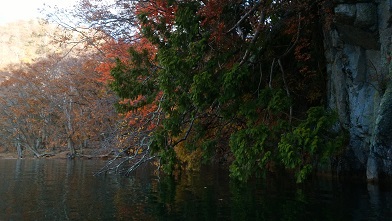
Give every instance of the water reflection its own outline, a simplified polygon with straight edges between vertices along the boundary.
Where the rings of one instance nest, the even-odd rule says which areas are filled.
[[[96,177],[92,175],[103,166],[104,161],[80,160],[0,160],[0,220],[387,220],[391,217],[392,199],[391,188],[387,186],[381,186],[357,182],[340,182],[328,180],[315,180],[306,184],[298,185],[284,178],[263,180],[254,180],[245,185],[231,182],[225,172],[216,168],[205,168],[199,173],[185,175],[176,177],[156,177],[151,169],[147,167],[140,170],[129,178],[112,175]]]

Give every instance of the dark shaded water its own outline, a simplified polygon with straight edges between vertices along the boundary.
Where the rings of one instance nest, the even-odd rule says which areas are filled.
[[[103,161],[83,160],[68,161],[64,160],[0,160],[0,220],[392,220],[392,189],[387,186],[376,186],[358,182],[340,182],[328,180],[317,180],[306,184],[298,185],[283,179],[264,180],[254,181],[246,185],[241,186],[229,181],[227,174],[217,169],[206,169],[199,173],[177,179],[161,176],[159,180],[152,172],[146,168],[139,171],[132,177],[123,177],[115,175],[97,176],[92,176],[104,163]]]

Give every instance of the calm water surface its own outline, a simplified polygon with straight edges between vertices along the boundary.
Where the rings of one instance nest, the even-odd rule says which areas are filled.
[[[0,220],[186,220],[392,220],[392,191],[390,186],[376,186],[358,182],[340,182],[328,180],[317,180],[306,184],[298,185],[283,179],[275,179],[254,181],[242,186],[229,181],[227,174],[219,169],[205,169],[200,173],[175,179],[168,177],[157,177],[147,168],[140,170],[131,177],[123,177],[115,175],[92,176],[103,166],[104,161],[92,160],[25,160],[0,160]]]

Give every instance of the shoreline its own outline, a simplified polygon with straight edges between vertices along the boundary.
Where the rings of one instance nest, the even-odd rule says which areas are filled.
[[[20,159],[69,159],[69,153],[71,153],[68,150],[64,151],[46,153],[42,153],[42,157],[37,157],[30,153],[28,154],[24,154],[22,158]],[[103,154],[93,153],[97,150],[91,149],[86,149],[82,151],[84,152],[82,153],[77,153],[75,157],[73,158],[88,159],[107,159],[111,157],[113,155],[112,152],[106,153],[107,154]],[[0,152],[0,160],[3,159],[19,159],[17,153],[11,152]]]

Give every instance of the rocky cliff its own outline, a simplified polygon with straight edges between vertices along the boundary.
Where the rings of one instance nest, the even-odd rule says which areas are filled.
[[[335,169],[339,173],[348,172],[366,176],[370,180],[376,180],[384,176],[392,176],[392,89],[390,65],[392,53],[392,0],[333,0],[334,21],[331,26],[325,29],[325,43],[328,77],[328,105],[339,113],[340,127],[349,132],[349,144],[341,158],[337,161]]]

